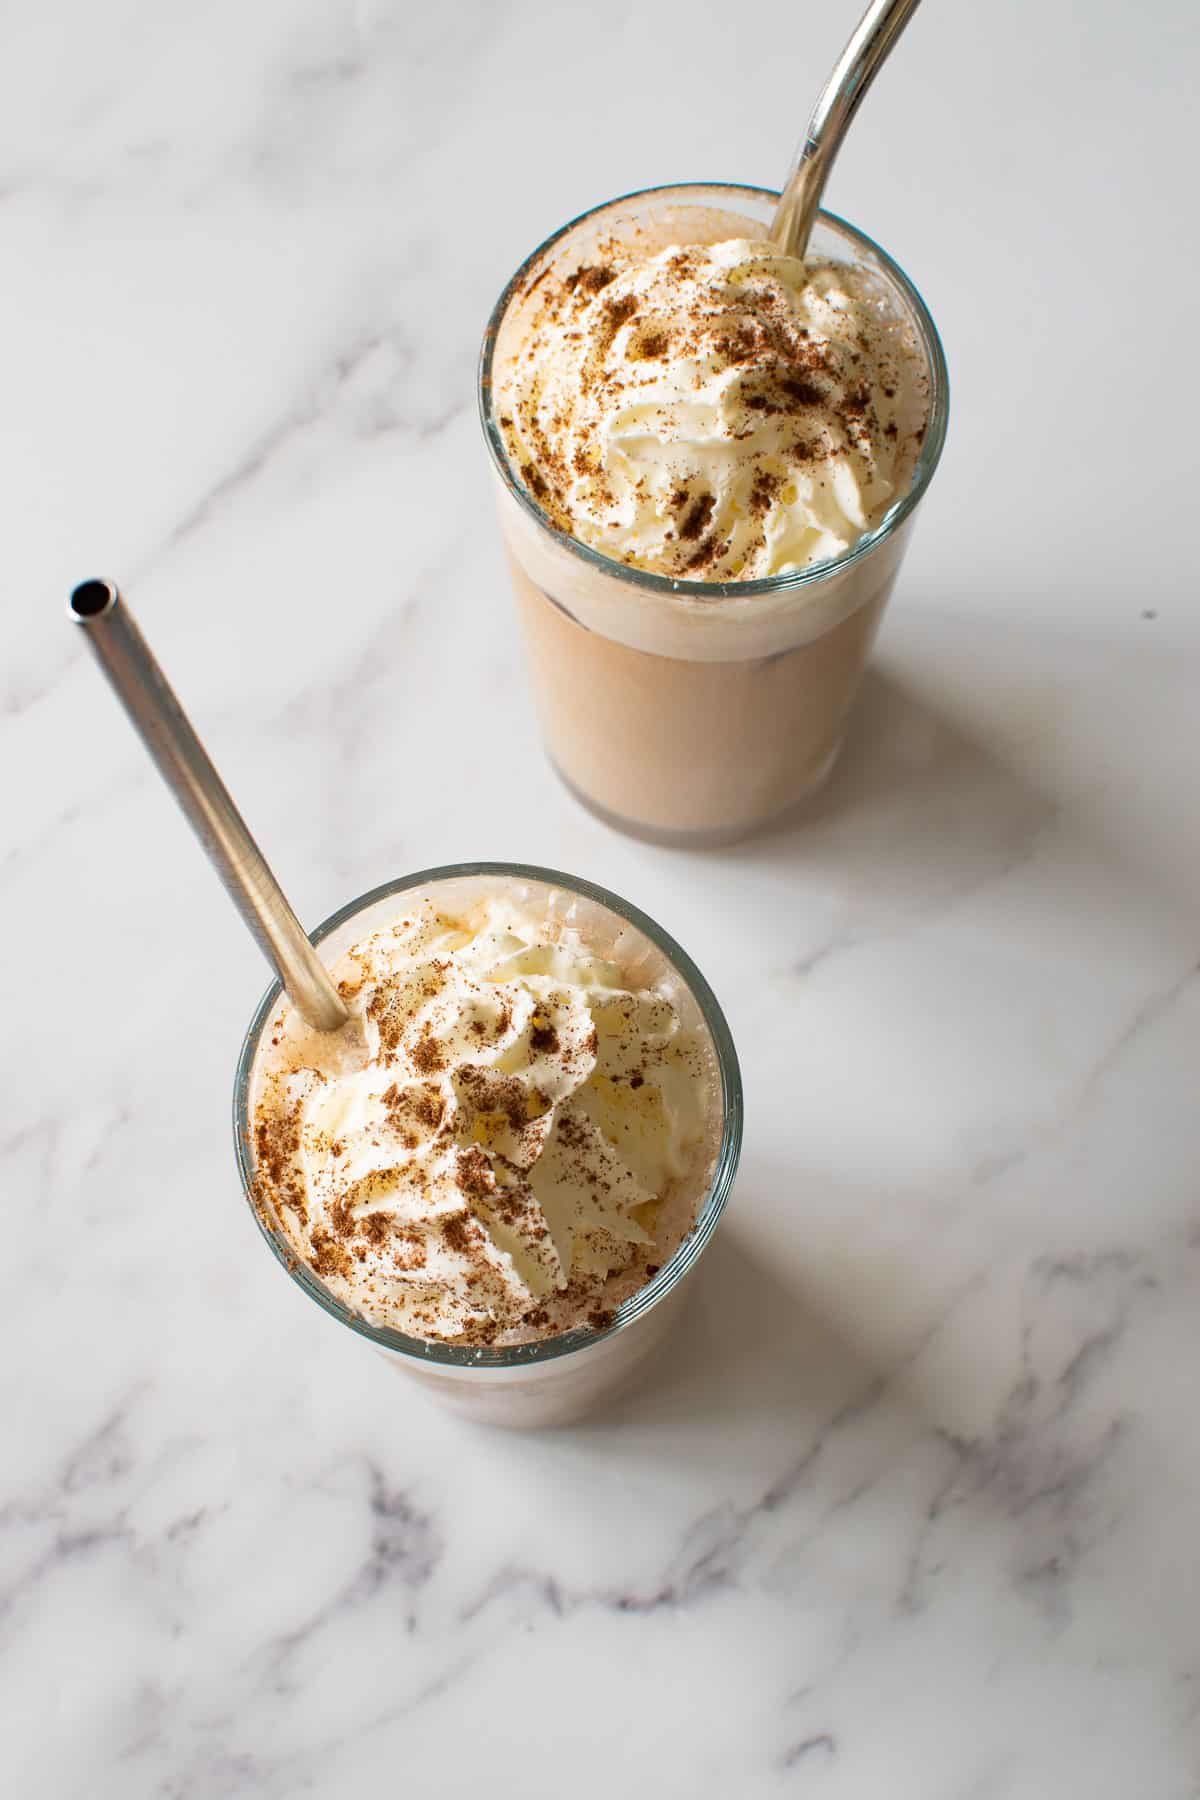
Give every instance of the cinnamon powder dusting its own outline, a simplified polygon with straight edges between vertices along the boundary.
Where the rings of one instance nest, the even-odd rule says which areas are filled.
[[[549,1096],[586,1094],[602,1046],[588,1011],[562,1011],[563,995],[542,990],[535,1006],[502,981],[467,983],[469,1009],[456,1037],[444,1010],[435,1009],[436,1029],[423,1010],[456,994],[453,957],[433,957],[412,978],[403,962],[395,982],[370,969],[347,982],[378,1036],[379,1081],[366,1101],[339,1102],[334,1085],[339,1076],[299,1062],[289,1071],[283,1033],[267,1040],[278,1062],[254,1110],[253,1139],[256,1164],[254,1197],[266,1221],[296,1240],[315,1275],[374,1321],[401,1287],[407,1297],[401,1330],[443,1339],[446,1282],[454,1282],[462,1319],[450,1340],[486,1345],[515,1330],[529,1338],[580,1325],[606,1330],[614,1318],[610,1272],[626,1294],[648,1278],[654,1242],[627,1242],[607,1229],[603,1208],[630,1204],[614,1181],[621,1127],[606,1139],[586,1113]],[[591,1197],[578,1230],[594,1262],[562,1267],[561,1222],[552,1238],[531,1175],[549,1139],[554,1141],[555,1178]],[[637,1093],[653,1072],[655,1051],[614,1077],[603,1091]],[[510,1251],[515,1244],[533,1258],[517,1316],[512,1315]],[[626,1020],[616,1039],[622,1055],[639,1000],[632,993],[605,1000],[606,1008]]]
[[[803,323],[800,295],[774,266],[746,251],[734,264],[711,263],[712,245],[685,245],[643,260],[633,244],[612,238],[592,250],[593,259],[571,272],[542,269],[500,424],[521,481],[555,527],[634,566],[705,581],[757,576],[768,541],[763,522],[772,509],[816,506],[820,480],[784,497],[791,472],[835,456],[864,458],[852,478],[881,493],[872,465],[882,456],[886,467],[900,454],[900,434],[887,406],[896,399],[903,355],[889,350],[868,301],[846,326]],[[694,429],[728,440],[749,467],[750,521],[743,498],[734,506],[711,467],[709,492],[689,434]],[[661,461],[674,488],[654,488],[641,470],[645,443]],[[659,385],[668,380],[693,385],[704,423],[689,425],[689,394]],[[579,360],[575,368],[563,346],[574,346]],[[779,439],[793,420],[803,429]]]

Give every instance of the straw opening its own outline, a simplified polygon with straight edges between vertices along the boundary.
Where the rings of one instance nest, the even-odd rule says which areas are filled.
[[[99,617],[115,604],[118,592],[110,583],[100,580],[88,580],[78,585],[71,594],[68,611],[78,620],[87,621]]]

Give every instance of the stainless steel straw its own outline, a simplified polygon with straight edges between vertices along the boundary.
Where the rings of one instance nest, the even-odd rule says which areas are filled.
[[[834,69],[816,105],[771,225],[770,237],[782,251],[803,259],[826,182],[843,138],[871,82],[917,7],[918,0],[872,0]]]
[[[69,602],[69,617],[84,629],[92,650],[152,758],[191,823],[235,904],[302,1016],[316,1029],[333,1032],[348,1023],[349,1013],[179,703],[115,584],[91,579],[75,588]]]

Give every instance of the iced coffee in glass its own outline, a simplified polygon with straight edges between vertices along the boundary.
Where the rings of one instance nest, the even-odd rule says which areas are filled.
[[[316,1303],[452,1409],[483,1422],[523,1428],[579,1418],[629,1378],[678,1314],[686,1280],[712,1236],[732,1184],[741,1145],[742,1105],[737,1059],[721,1010],[699,970],[656,923],[603,888],[556,872],[510,864],[471,864],[423,871],[360,897],[314,933],[351,1015],[342,1032],[313,1031],[276,984],[264,999],[246,1037],[235,1083],[235,1139],[239,1168],[260,1229],[290,1276]]]
[[[495,469],[500,516],[544,738],[554,767],[579,797],[612,823],[665,842],[702,843],[733,839],[797,805],[827,778],[920,501],[940,455],[947,421],[947,377],[936,329],[918,294],[892,259],[851,226],[822,212],[803,263],[780,254],[766,238],[777,196],[747,187],[685,185],[639,193],[588,212],[537,249],[507,286],[487,327],[481,361],[480,410]]]

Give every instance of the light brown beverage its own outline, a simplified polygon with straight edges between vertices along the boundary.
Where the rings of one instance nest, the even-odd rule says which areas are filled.
[[[536,705],[551,762],[578,796],[612,823],[659,840],[702,843],[734,838],[796,805],[823,783],[836,760],[851,705],[902,558],[912,514],[940,453],[946,410],[945,370],[934,327],[919,298],[893,263],[850,228],[822,217],[813,236],[812,255],[857,272],[908,347],[912,372],[889,417],[890,492],[860,534],[834,557],[759,579],[740,579],[729,537],[711,547],[708,572],[664,574],[649,555],[624,562],[579,535],[547,489],[537,464],[539,448],[552,460],[556,446],[535,435],[533,452],[523,454],[497,404],[524,354],[548,284],[590,277],[617,243],[647,259],[669,246],[764,238],[774,197],[756,190],[680,188],[639,195],[591,213],[544,246],[520,271],[493,316],[483,354],[481,405],[496,468],[500,520],[529,657]],[[686,539],[694,489],[680,493],[679,534]]]
[[[586,882],[516,865],[482,864],[426,871],[362,897],[314,934],[355,1017],[347,1034],[313,1032],[276,987],[263,1003],[244,1043],[235,1092],[238,1166],[259,1226],[288,1273],[324,1310],[367,1339],[454,1410],[485,1422],[521,1428],[577,1418],[630,1377],[678,1314],[684,1283],[714,1231],[736,1170],[741,1134],[741,1091],[735,1051],[713,993],[679,947],[636,909]]]

